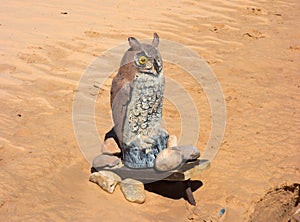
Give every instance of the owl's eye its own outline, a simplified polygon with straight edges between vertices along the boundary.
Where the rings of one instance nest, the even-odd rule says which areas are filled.
[[[147,57],[145,56],[140,56],[138,60],[139,62],[139,64],[144,65],[145,65],[147,61]]]

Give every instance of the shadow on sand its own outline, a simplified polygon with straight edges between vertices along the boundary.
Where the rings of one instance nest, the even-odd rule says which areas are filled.
[[[174,199],[178,199],[183,198],[187,201],[187,196],[185,191],[186,185],[186,181],[166,181],[160,180],[162,181],[158,181],[151,183],[145,184],[145,188],[147,191],[155,193],[168,198]],[[203,185],[203,183],[202,182],[197,180],[193,181],[192,180],[188,182],[193,193],[195,191]]]

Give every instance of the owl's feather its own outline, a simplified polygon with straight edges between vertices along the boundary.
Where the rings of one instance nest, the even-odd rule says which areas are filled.
[[[132,63],[134,62],[131,62],[121,66],[116,76],[113,80],[112,82],[111,93],[110,101],[111,103],[111,108],[114,100],[120,89],[126,84],[130,82],[134,79],[134,77],[138,70]],[[126,100],[126,102],[118,101],[124,104],[127,102]],[[128,100],[128,98],[126,99]]]

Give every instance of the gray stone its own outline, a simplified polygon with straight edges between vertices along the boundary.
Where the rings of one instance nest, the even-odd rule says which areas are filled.
[[[181,151],[176,149],[172,149],[166,148],[168,149],[165,149],[159,153],[155,161],[155,168],[160,171],[167,171],[172,170],[180,166],[180,165],[183,161],[183,156]]]
[[[169,148],[173,150],[178,150],[182,152],[183,158],[185,160],[194,160],[200,157],[200,152],[197,147],[190,145],[186,145],[182,146],[178,146]]]
[[[144,184],[142,182],[132,179],[128,178],[122,181],[121,180],[120,186],[121,190],[124,195],[124,196],[128,201],[136,203],[144,203],[145,201],[146,196],[144,188]]]
[[[110,171],[98,171],[100,172],[95,172],[90,175],[89,180],[90,181],[95,183],[99,185],[101,188],[109,193],[113,193],[117,184],[121,182],[121,178],[116,174]]]
[[[96,168],[100,168],[109,167],[111,168],[120,164],[121,163],[121,159],[115,156],[108,154],[101,154],[97,156],[93,159],[92,167]]]

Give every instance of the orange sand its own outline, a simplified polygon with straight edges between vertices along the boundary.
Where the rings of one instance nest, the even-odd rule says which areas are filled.
[[[249,0],[223,1],[219,0],[203,1],[190,0],[176,1],[86,1],[74,0],[45,2],[40,0],[24,1],[6,1],[1,3],[0,14],[0,46],[1,50],[0,75],[0,133],[0,221],[121,221],[201,221],[209,216],[216,216],[221,208],[226,208],[227,212],[223,221],[248,221],[256,203],[270,188],[285,184],[300,182],[299,117],[300,29],[300,3],[296,0],[255,1]],[[106,50],[125,42],[128,36],[134,36],[139,39],[152,38],[153,32],[157,32],[161,38],[178,42],[194,50],[208,62],[214,71],[224,92],[227,109],[227,126],[222,146],[211,167],[196,178],[204,185],[194,192],[198,206],[193,208],[182,199],[172,199],[147,191],[147,201],[142,205],[129,203],[123,197],[119,187],[112,196],[88,181],[90,164],[83,158],[74,136],[72,121],[72,102],[77,84],[86,67]],[[195,89],[193,81],[187,79],[186,75],[176,75],[177,80],[185,84],[197,104],[201,126],[198,145],[202,152],[209,136],[210,128],[209,107],[203,90]],[[96,111],[102,110],[109,118],[110,112],[109,104],[99,98],[107,99],[111,78],[98,97]],[[167,122],[180,117],[172,111],[174,107],[167,101],[163,112]],[[112,127],[110,119],[98,118],[97,123],[101,135]],[[174,65],[165,64],[165,76],[171,76],[181,72]],[[172,134],[178,134],[178,125],[175,120],[169,127]]]

